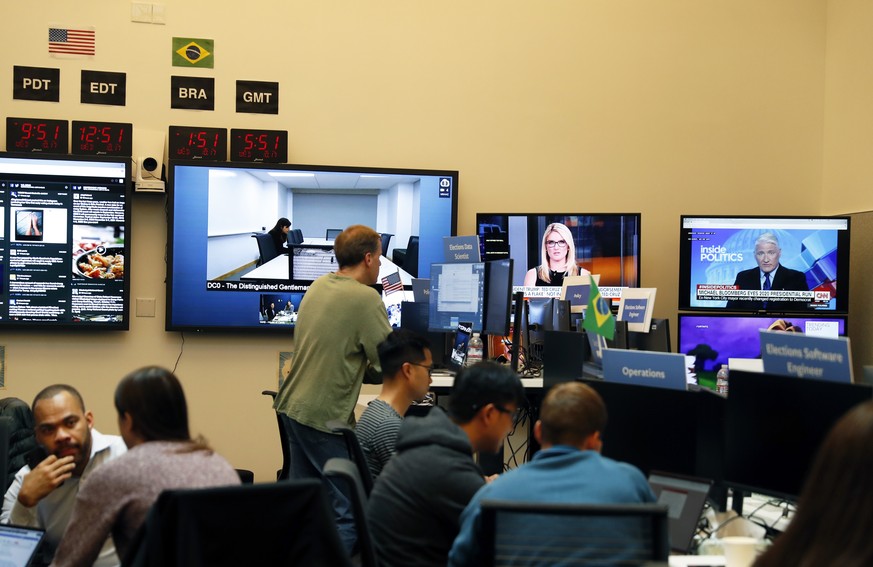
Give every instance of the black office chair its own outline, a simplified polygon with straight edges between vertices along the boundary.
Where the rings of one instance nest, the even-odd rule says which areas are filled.
[[[573,564],[574,565],[644,565],[653,561],[667,562],[669,551],[666,505],[653,504],[607,505],[570,504],[483,500],[481,504],[481,564],[489,566]]]
[[[330,240],[333,241],[342,231],[342,229],[326,229],[325,238],[326,240]]]
[[[388,256],[389,245],[390,241],[394,234],[384,233],[380,233],[382,248],[382,256],[387,258]]]
[[[32,412],[28,404],[19,398],[7,397],[0,400],[0,446],[0,488],[4,494],[14,479],[15,475],[26,463],[26,455],[38,446],[34,434],[34,424]]]
[[[288,437],[288,433],[285,427],[281,414],[278,412],[274,411],[278,424],[279,436],[283,457],[282,468],[277,471],[277,481],[283,481],[290,479],[290,451]],[[261,394],[269,396],[275,401],[278,392],[270,390],[264,390]]]
[[[291,229],[287,236],[287,242],[289,245],[294,244],[302,244],[304,240],[303,234],[301,229]]]
[[[279,255],[275,245],[275,244],[270,234],[266,233],[256,233],[251,235],[256,240],[260,257],[257,265],[263,265]]]
[[[410,236],[406,249],[399,249],[395,248],[392,254],[392,259],[393,263],[414,277],[418,277],[419,243],[419,236]]]
[[[325,487],[321,481],[314,479],[188,490],[169,490],[162,493],[150,511],[134,545],[126,555],[122,565],[140,567],[236,567],[247,565],[289,566],[302,565],[325,565],[352,566],[351,562],[340,540]]]
[[[378,563],[366,516],[366,507],[368,496],[363,485],[363,480],[356,464],[349,459],[339,458],[332,458],[325,462],[324,471],[325,476],[339,478],[346,482],[349,486],[358,541],[359,554],[358,558],[362,567],[375,567]]]
[[[343,421],[337,420],[330,420],[325,425],[333,432],[342,434],[346,443],[349,453],[349,458],[357,466],[359,473],[366,495],[369,495],[372,490],[373,484],[373,479],[365,456],[353,428]]]

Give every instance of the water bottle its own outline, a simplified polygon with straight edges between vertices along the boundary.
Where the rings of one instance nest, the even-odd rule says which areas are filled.
[[[728,365],[722,364],[720,368],[717,373],[716,390],[719,394],[728,395]]]
[[[483,342],[478,332],[473,334],[468,343],[466,362],[466,366],[470,366],[483,361]]]

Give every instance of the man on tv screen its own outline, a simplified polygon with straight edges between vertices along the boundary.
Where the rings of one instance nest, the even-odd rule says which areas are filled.
[[[755,256],[757,267],[742,271],[737,274],[734,284],[740,290],[809,291],[805,273],[780,265],[781,250],[777,236],[770,232],[765,232],[756,239],[755,248]],[[727,301],[727,307],[733,309],[754,310],[771,309],[775,306],[787,309],[790,305],[790,300],[781,299],[761,301],[755,300],[736,299]],[[805,308],[807,304],[795,304],[796,307]]]

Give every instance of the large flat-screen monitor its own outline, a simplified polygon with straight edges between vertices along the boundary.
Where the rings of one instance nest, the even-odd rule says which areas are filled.
[[[695,372],[699,385],[715,390],[716,384],[716,375],[722,364],[728,364],[730,358],[756,359],[761,357],[760,330],[778,330],[830,337],[846,336],[846,316],[797,316],[745,315],[721,313],[695,314],[679,313],[678,318],[678,331],[679,353],[695,356]]]
[[[126,330],[129,326],[129,272],[130,190],[129,158],[100,158],[4,154],[0,155],[0,303],[0,328],[19,328],[25,327]]]
[[[433,332],[453,332],[458,330],[458,323],[471,323],[473,332],[482,332],[484,323],[485,299],[485,262],[457,264],[436,263],[431,266],[430,277],[429,312],[429,330]]]
[[[546,248],[546,255],[562,253],[561,263],[571,254],[576,265],[592,274],[600,274],[599,288],[625,286],[640,287],[640,255],[641,213],[588,214],[584,213],[559,213],[553,214],[535,213],[476,213],[477,230],[484,260],[509,256],[514,260],[513,287],[517,290],[524,286],[526,274],[543,263],[543,248]],[[570,237],[550,239],[557,244],[546,244],[545,231],[556,223],[564,226],[558,230]]]
[[[485,295],[485,304],[483,330],[488,335],[506,336],[510,335],[512,308],[512,287],[511,282],[513,263],[512,259],[503,259],[486,262],[485,279],[486,284]]]
[[[418,277],[429,277],[430,264],[443,260],[443,238],[456,234],[458,172],[446,171],[327,166],[191,162],[170,162],[168,176],[169,222],[167,329],[181,331],[235,330],[240,331],[287,332],[295,326],[297,311],[310,282],[296,271],[291,281],[292,258],[285,249],[263,256],[258,245],[271,245],[270,239],[262,236],[282,218],[291,220],[291,231],[301,231],[303,250],[326,252],[335,242],[326,238],[327,232],[359,223],[374,228],[388,245],[381,260],[380,283],[395,286],[395,274],[400,275],[400,285],[410,289],[412,275],[391,262],[393,248],[404,248],[413,236],[418,237]]]
[[[725,422],[725,481],[732,486],[779,497],[797,498],[819,446],[830,429],[842,415],[858,404],[871,399],[873,387],[775,375],[735,371],[730,373]]]
[[[774,313],[823,312],[832,313],[846,313],[848,309],[850,219],[845,217],[709,217],[682,215],[680,221],[679,310],[719,310]]]

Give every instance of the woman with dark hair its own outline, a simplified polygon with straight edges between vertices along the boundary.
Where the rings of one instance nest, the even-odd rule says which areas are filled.
[[[828,434],[818,452],[799,498],[796,513],[786,530],[755,563],[754,567],[814,567],[836,565],[843,567],[864,567],[873,565],[873,540],[870,536],[873,531],[873,491],[869,488],[873,474],[873,400],[858,405],[841,418]]]
[[[53,566],[79,566],[92,565],[107,537],[112,535],[119,557],[125,556],[136,532],[143,522],[150,508],[162,491],[170,489],[198,488],[239,484],[239,476],[228,462],[210,449],[202,438],[192,439],[189,432],[187,406],[182,386],[174,373],[159,367],[146,367],[127,375],[117,386],[114,399],[121,435],[129,449],[124,455],[106,463],[94,471],[78,493],[70,522],[55,555]]]
[[[278,219],[275,226],[267,232],[272,238],[278,255],[285,252],[285,243],[289,240],[287,236],[292,223],[289,219],[283,217]]]

